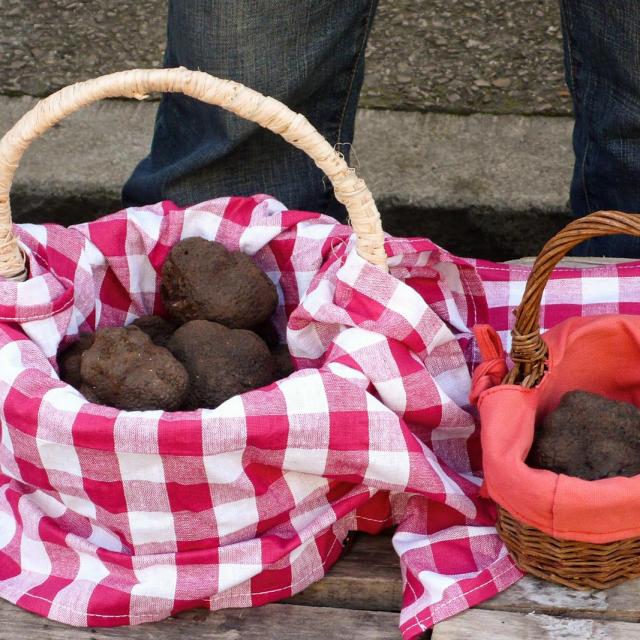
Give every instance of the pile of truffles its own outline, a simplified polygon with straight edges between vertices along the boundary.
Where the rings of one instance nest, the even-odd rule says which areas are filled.
[[[78,389],[89,401],[127,410],[191,410],[199,408],[214,408],[233,396],[268,384],[291,373],[293,366],[286,345],[279,344],[279,338],[270,320],[278,301],[275,286],[247,255],[237,252],[229,252],[223,245],[200,238],[188,238],[174,246],[163,266],[161,294],[169,319],[144,315],[125,328],[109,328],[83,335],[58,358],[61,378]]]
[[[533,445],[527,460],[527,465],[588,480],[593,480],[618,476],[633,476],[640,473],[640,410],[630,403],[611,400],[590,392],[572,391],[563,396],[557,408],[548,414],[537,428]]]

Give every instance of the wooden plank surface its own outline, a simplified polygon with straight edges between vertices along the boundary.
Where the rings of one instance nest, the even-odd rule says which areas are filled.
[[[618,258],[596,257],[565,257],[560,261],[559,266],[569,268],[592,268],[597,266],[638,261],[634,258]],[[532,266],[535,261],[536,257],[525,257],[508,261],[508,263]]]
[[[325,579],[313,585],[290,601],[298,603],[377,610],[398,611],[401,597],[401,582],[398,558],[392,548],[389,535],[371,536],[362,535],[356,539],[352,548],[330,571]],[[578,591],[569,589],[528,576],[494,598],[477,606],[483,609],[528,613],[536,611],[553,615],[564,615],[570,612],[577,617],[607,618],[624,621],[640,621],[640,580],[631,581],[605,591]]]
[[[607,590],[577,591],[528,576],[494,598],[478,606],[483,609],[528,613],[533,612],[554,615],[570,615],[574,617],[597,618],[634,622],[640,622],[640,580],[630,581]]]
[[[91,638],[127,638],[136,639],[157,638],[161,632],[170,640],[172,635],[196,638],[257,638],[259,632],[261,640],[295,637],[281,634],[281,629],[298,627],[298,638],[309,640],[347,637],[397,638],[398,611],[401,603],[401,583],[399,562],[391,544],[391,538],[389,534],[377,536],[359,535],[346,555],[330,570],[327,576],[284,604],[271,605],[251,610],[237,610],[212,613],[201,611],[181,615],[178,619],[156,624],[89,632],[58,625],[26,613],[4,602],[0,606],[0,639],[16,640],[29,637],[35,632],[53,640]],[[537,615],[544,621],[548,616],[557,619],[573,618],[576,623],[571,629],[591,628],[600,629],[594,622],[640,622],[640,580],[628,582],[606,591],[576,591],[530,577],[526,577],[496,597],[479,605],[471,613],[502,621],[508,613],[518,616]],[[328,623],[342,625],[343,631],[333,636],[326,628]],[[640,626],[618,627],[614,625],[611,629],[624,629],[636,633]],[[370,636],[356,635],[360,629],[370,631]],[[316,625],[323,630],[318,636],[312,628]],[[504,639],[518,637],[509,634]]]
[[[199,639],[234,640],[328,640],[343,638],[355,640],[399,640],[398,617],[395,613],[359,611],[281,604],[274,604],[254,609],[238,609],[213,612],[193,611],[159,623],[152,623],[129,627],[101,628],[77,628],[52,622],[24,611],[0,599],[0,640],[25,640],[32,638],[39,640],[158,640]]]
[[[390,533],[377,536],[360,535],[356,537],[352,547],[331,569],[324,579],[314,584],[287,602],[299,604],[379,611],[399,611],[402,598],[402,590],[399,560],[392,547]]]
[[[325,578],[291,599],[292,603],[312,605],[388,611],[399,611],[401,600],[401,581],[398,558],[392,549],[390,535],[372,536],[361,535],[357,537],[351,550],[333,567]],[[604,618],[614,620],[635,622],[640,620],[640,580],[631,581],[605,591],[577,591],[528,576],[494,598],[479,604],[478,609],[526,613],[534,612],[552,615],[570,615],[581,618]]]
[[[563,618],[537,614],[525,614],[487,611],[475,609],[467,611],[437,625],[433,632],[432,640],[607,640],[640,640],[640,624],[603,620]]]

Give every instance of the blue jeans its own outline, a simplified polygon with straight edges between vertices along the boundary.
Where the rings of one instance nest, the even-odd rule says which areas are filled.
[[[576,159],[571,187],[571,206],[576,218],[601,209],[614,209],[629,212],[640,212],[640,7],[637,0],[560,0],[564,33],[566,79],[572,95],[575,115],[573,142]],[[576,248],[574,255],[640,257],[640,238],[616,235],[587,241]]]
[[[378,0],[298,0],[291,2],[272,0],[224,2],[220,0],[170,0],[167,43],[164,64],[168,67],[183,66],[237,81],[280,100],[295,111],[303,113],[332,145],[352,142],[356,109],[364,74],[364,51]],[[324,212],[344,220],[346,212],[333,196],[330,184],[307,156],[272,133],[227,112],[178,94],[166,94],[160,102],[150,154],[139,164],[123,189],[124,206],[145,204],[167,199],[186,205],[221,196],[267,193],[276,197],[290,208]],[[339,148],[348,159],[349,147],[345,145]]]

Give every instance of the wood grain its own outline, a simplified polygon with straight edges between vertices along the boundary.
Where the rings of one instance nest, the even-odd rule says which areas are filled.
[[[569,256],[564,258],[560,261],[558,266],[566,268],[592,268],[598,266],[637,261],[633,258],[622,258],[592,257],[573,257]],[[526,257],[507,261],[508,264],[519,264],[528,266],[532,266],[536,259],[535,255],[534,257]]]
[[[479,605],[481,609],[528,613],[533,612],[555,615],[570,615],[574,617],[599,618],[640,623],[640,580],[630,581],[606,590],[577,591],[528,576],[494,598]]]
[[[76,629],[47,621],[0,601],[0,640],[20,640],[32,636],[49,640],[104,640],[108,638],[155,639],[161,635],[168,640],[176,640],[180,637],[230,639],[243,638],[267,640],[298,638],[306,640],[342,638],[399,638],[397,612],[401,603],[401,583],[399,561],[392,547],[390,534],[377,536],[358,535],[352,547],[324,578],[284,604],[276,604],[251,610],[230,610],[212,613],[205,611],[189,612],[164,622],[125,628],[90,630]],[[540,625],[551,625],[552,620],[561,620],[568,635],[555,637],[572,639],[574,629],[606,630],[614,634],[621,630],[635,635],[605,637],[640,638],[639,625],[608,627],[608,623],[640,623],[640,580],[625,583],[608,591],[576,591],[530,577],[526,577],[507,590],[473,610],[437,626],[437,633],[449,633],[447,625],[460,625],[459,619],[469,615],[468,624],[479,624],[478,620],[496,620],[495,625],[486,627],[494,633],[503,628],[503,635],[439,636],[434,633],[434,639],[465,638],[501,640],[536,638]],[[507,621],[532,617],[539,618],[536,626],[523,627],[520,635],[512,634]],[[586,634],[581,639],[599,637]],[[464,633],[454,626],[455,634]]]
[[[289,602],[300,604],[386,611],[399,611],[401,600],[401,580],[398,559],[392,547],[389,535],[372,536],[362,535],[357,537],[350,551],[334,566],[323,580],[313,585],[293,598]],[[606,591],[577,591],[528,576],[494,598],[479,604],[478,608],[488,610],[527,613],[534,612],[552,615],[571,615],[577,618],[599,618],[633,622],[640,621],[640,580],[630,581]]]
[[[40,640],[144,640],[177,640],[188,637],[193,640],[214,638],[218,640],[302,640],[330,640],[334,638],[348,638],[354,640],[399,640],[398,614],[382,612],[354,611],[350,610],[280,604],[274,604],[254,609],[234,609],[215,612],[193,611],[159,623],[152,623],[129,627],[101,628],[77,628],[53,622],[22,610],[0,599],[0,640],[24,640],[31,637]]]
[[[392,547],[390,533],[377,536],[360,535],[356,538],[351,548],[332,568],[324,579],[310,586],[305,590],[286,602],[298,604],[378,611],[399,612],[402,598],[402,590],[399,560]]]
[[[560,640],[640,640],[640,624],[603,620],[565,618],[536,614],[525,614],[480,610],[476,609],[467,611],[437,625],[433,632],[432,640]]]

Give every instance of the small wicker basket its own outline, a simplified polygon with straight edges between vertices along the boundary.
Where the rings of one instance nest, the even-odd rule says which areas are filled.
[[[630,538],[601,544],[555,538],[518,520],[504,508],[498,506],[498,531],[519,567],[524,571],[549,581],[577,589],[601,589],[608,588],[632,578],[640,577],[640,537]],[[535,262],[527,282],[521,303],[516,311],[516,322],[512,334],[513,339],[511,356],[514,366],[504,379],[503,384],[519,384],[526,388],[535,387],[544,376],[547,357],[547,347],[540,334],[539,317],[541,300],[545,286],[555,266],[577,244],[593,237],[617,234],[628,234],[640,237],[640,215],[609,211],[601,211],[572,222],[546,243]]]

